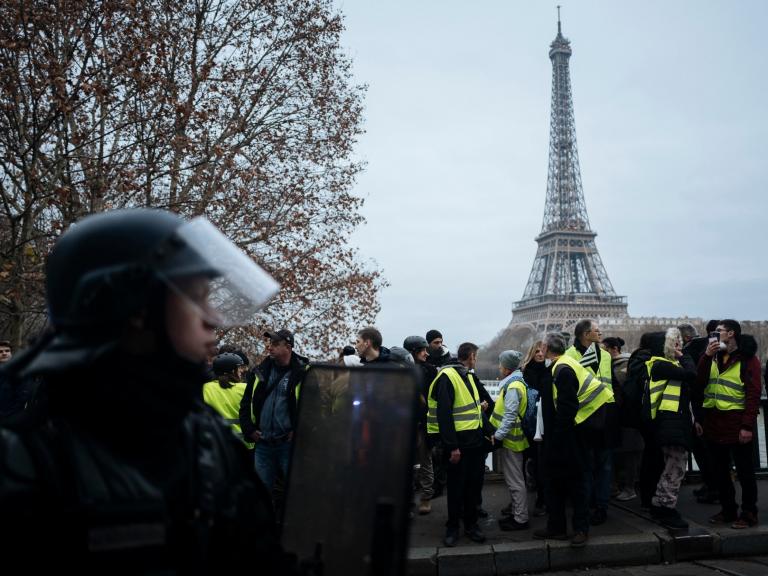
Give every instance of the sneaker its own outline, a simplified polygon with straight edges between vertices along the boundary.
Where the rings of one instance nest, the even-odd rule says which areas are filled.
[[[513,509],[512,511],[513,506],[511,502],[510,504],[500,510],[500,514],[503,516],[511,516],[513,513]]]
[[[740,517],[730,526],[734,529],[743,529],[756,526],[758,522],[757,514],[753,512],[742,511]]]
[[[735,513],[727,513],[721,510],[720,512],[713,516],[709,518],[709,524],[722,524],[734,522],[737,518]]]
[[[524,522],[519,522],[511,517],[499,520],[499,526],[502,531],[508,531],[527,530],[530,526],[528,521]]]
[[[466,529],[465,530],[465,534],[473,541],[477,543],[481,543],[485,542],[486,538],[479,526],[476,524]]]
[[[444,544],[448,547],[455,547],[458,541],[459,537],[457,529],[449,528],[446,532],[444,539]]]
[[[615,498],[617,501],[624,502],[632,500],[636,498],[637,496],[636,492],[632,489],[625,489],[618,493],[618,494]]]
[[[418,513],[421,515],[425,515],[430,513],[431,511],[431,502],[428,500],[421,500],[418,509]]]
[[[547,529],[538,529],[533,532],[532,536],[536,539],[566,540],[568,539],[567,533],[563,532],[554,532]]]
[[[580,548],[585,546],[588,540],[588,534],[584,532],[576,532],[570,542],[570,546],[573,548]]]
[[[604,524],[607,520],[607,511],[601,508],[597,508],[589,519],[590,525],[596,526]]]

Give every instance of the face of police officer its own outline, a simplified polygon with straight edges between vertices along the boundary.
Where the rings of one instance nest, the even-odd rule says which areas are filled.
[[[184,296],[173,290],[167,290],[165,313],[165,322],[167,334],[173,348],[180,357],[195,363],[203,362],[211,355],[215,355],[217,340],[214,325],[211,320],[207,304],[209,280],[203,276],[186,279],[185,283]]]
[[[8,346],[0,346],[0,363],[4,363],[10,360],[12,356],[12,351],[10,347]]]

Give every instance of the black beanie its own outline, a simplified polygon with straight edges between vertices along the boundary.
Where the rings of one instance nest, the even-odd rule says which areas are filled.
[[[431,343],[434,339],[439,338],[443,339],[443,335],[438,330],[432,329],[433,330],[429,330],[426,334],[426,339],[428,343]]]

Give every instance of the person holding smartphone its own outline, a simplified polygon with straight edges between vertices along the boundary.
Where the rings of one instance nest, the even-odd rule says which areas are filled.
[[[757,486],[755,478],[753,455],[754,449],[753,442],[761,390],[760,363],[756,355],[757,345],[753,336],[741,334],[741,326],[736,320],[726,319],[719,322],[715,331],[710,333],[708,345],[698,364],[697,375],[697,385],[703,392],[704,436],[709,446],[713,461],[713,475],[718,488],[722,510],[710,519],[712,524],[731,523],[732,528],[741,529],[757,525]],[[737,514],[738,506],[735,500],[735,492],[730,473],[732,459],[735,464],[742,490],[741,515]]]

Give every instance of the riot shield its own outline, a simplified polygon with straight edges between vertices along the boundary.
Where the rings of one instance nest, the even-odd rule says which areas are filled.
[[[416,375],[412,369],[389,367],[349,367],[336,365],[312,365],[301,388],[299,414],[287,487],[282,529],[282,543],[286,550],[297,555],[301,563],[314,563],[317,571],[327,576],[346,575],[397,576],[405,573],[408,519],[411,494],[418,391]]]

